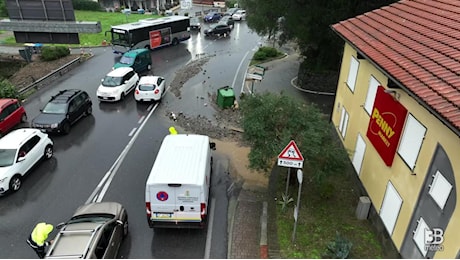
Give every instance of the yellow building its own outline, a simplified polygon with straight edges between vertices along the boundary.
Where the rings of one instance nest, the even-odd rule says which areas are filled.
[[[388,6],[335,24],[331,27],[345,42],[341,67],[332,119],[345,148],[349,151],[350,159],[358,177],[370,200],[380,222],[403,258],[460,258],[460,205],[456,195],[460,188],[455,182],[460,179],[460,0],[404,0]]]

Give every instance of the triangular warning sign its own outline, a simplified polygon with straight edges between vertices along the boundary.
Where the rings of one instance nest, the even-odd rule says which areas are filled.
[[[295,142],[296,141],[291,140],[289,143],[278,156],[279,159],[285,159],[294,160],[303,161],[304,159],[298,147]]]

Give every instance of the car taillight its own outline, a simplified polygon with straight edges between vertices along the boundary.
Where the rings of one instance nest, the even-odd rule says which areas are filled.
[[[155,89],[154,94],[158,94],[159,93],[159,89]]]
[[[147,217],[150,218],[151,216],[151,206],[150,202],[146,202],[146,209]]]
[[[205,219],[206,213],[206,205],[205,203],[201,203],[200,205],[201,211],[201,220],[203,221]]]
[[[137,88],[135,91],[135,94],[139,94],[139,90]]]

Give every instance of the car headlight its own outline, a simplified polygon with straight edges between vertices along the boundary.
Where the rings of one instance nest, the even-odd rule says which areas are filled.
[[[51,123],[51,128],[57,128],[58,127],[58,123],[53,123],[52,125]]]
[[[0,183],[2,183],[8,178],[6,177],[0,179]]]

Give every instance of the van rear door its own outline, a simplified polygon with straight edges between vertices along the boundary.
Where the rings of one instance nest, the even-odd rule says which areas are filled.
[[[184,222],[201,222],[201,218],[200,187],[194,185],[170,184],[167,185],[163,184],[161,185],[152,185],[150,188],[151,216],[151,220],[155,222],[177,222],[175,223]]]

